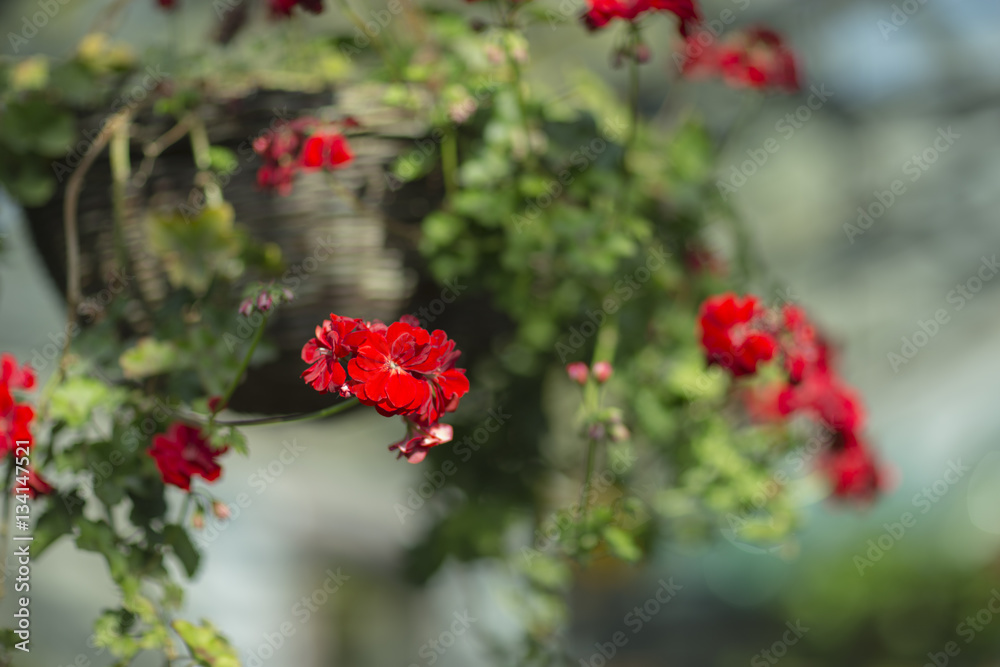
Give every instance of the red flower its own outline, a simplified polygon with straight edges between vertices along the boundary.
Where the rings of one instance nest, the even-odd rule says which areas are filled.
[[[666,11],[675,14],[680,20],[679,29],[681,34],[685,36],[689,34],[691,30],[700,20],[700,14],[694,0],[588,0],[588,9],[582,18],[587,27],[591,30],[596,30],[604,27],[611,21],[617,18],[629,21],[634,21],[644,13],[650,11]]]
[[[787,337],[782,346],[784,353],[784,366],[791,383],[800,383],[805,375],[813,373],[830,373],[828,348],[800,308],[793,305],[786,305],[781,312]]]
[[[175,485],[189,492],[192,476],[199,475],[209,482],[218,479],[222,471],[221,466],[216,462],[216,458],[227,451],[228,447],[216,450],[209,443],[198,428],[177,422],[172,425],[166,434],[157,435],[148,451],[155,461],[165,483]]]
[[[47,495],[53,492],[54,488],[40,475],[33,469],[29,467],[27,475],[27,483],[25,487],[20,487],[27,489],[26,494],[33,499],[40,495]],[[14,487],[13,492],[17,495],[19,487]]]
[[[157,0],[157,4],[164,9],[172,9],[176,7],[176,0]]]
[[[361,320],[346,318],[331,314],[331,319],[316,327],[316,336],[303,347],[301,358],[311,366],[300,376],[317,391],[340,391],[345,384],[347,377],[340,360],[355,353],[357,348],[346,344],[346,338],[362,324]]]
[[[404,418],[407,428],[407,434],[403,439],[389,446],[389,451],[398,450],[398,458],[406,457],[409,463],[419,463],[425,458],[428,451],[432,447],[452,441],[453,430],[450,425],[437,423],[429,424],[423,424],[412,420],[408,418]]]
[[[6,386],[12,389],[18,389],[29,390],[34,387],[36,379],[33,371],[27,363],[23,367],[18,368],[16,360],[14,356],[8,353],[3,353],[0,357],[0,385]]]
[[[799,384],[786,386],[778,397],[778,408],[782,414],[788,415],[794,412],[803,411],[809,414],[832,430],[853,432],[861,429],[864,416],[861,404],[854,392],[831,373],[815,372],[807,375]]]
[[[317,169],[325,167],[333,169],[346,166],[353,160],[353,155],[344,136],[338,133],[316,133],[306,139],[299,162],[302,167],[308,169]]]
[[[686,58],[681,71],[689,77],[706,76],[719,76],[730,86],[738,88],[775,88],[795,92],[800,88],[795,54],[785,45],[781,37],[771,29],[755,27],[742,32],[731,35],[721,43],[716,43],[714,36],[706,33],[688,36],[685,48]]]
[[[879,467],[868,447],[851,432],[841,434],[838,444],[827,454],[822,464],[822,469],[830,480],[833,495],[839,499],[850,500],[871,501],[886,488],[886,475]]]
[[[299,5],[305,10],[317,15],[323,11],[323,7],[322,0],[269,0],[271,14],[276,17],[290,17],[295,6]]]
[[[775,338],[761,325],[764,311],[754,296],[750,295],[741,300],[733,294],[729,293],[708,298],[700,310],[701,342],[707,354],[709,363],[715,363],[730,371],[735,377],[754,374],[759,363],[770,360],[774,355],[776,348]]]
[[[608,361],[599,361],[594,364],[593,369],[594,376],[598,383],[602,384],[609,379],[613,372],[613,367]]]

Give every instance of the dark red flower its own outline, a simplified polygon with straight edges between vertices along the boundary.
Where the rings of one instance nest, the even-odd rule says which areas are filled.
[[[178,422],[171,425],[167,433],[156,436],[148,452],[154,459],[165,483],[175,485],[189,492],[192,477],[197,474],[210,482],[218,479],[222,471],[221,466],[216,462],[216,458],[226,452],[229,448],[214,449],[197,427]]]
[[[775,337],[762,324],[764,311],[754,296],[749,295],[742,299],[730,293],[710,297],[703,304],[700,312],[701,342],[706,352],[710,364],[715,363],[728,370],[736,377],[754,374],[759,363],[771,360],[776,350]]]
[[[782,309],[783,322],[786,335],[782,343],[782,349],[784,353],[784,366],[791,384],[800,383],[806,374],[819,373],[825,374],[830,372],[829,353],[827,346],[799,307],[789,304]]]
[[[311,13],[318,14],[323,11],[323,5],[322,0],[269,0],[270,10],[273,17],[290,17],[295,6],[298,5],[303,9]]]
[[[805,412],[832,430],[854,432],[861,429],[864,415],[861,403],[853,391],[831,373],[814,372],[806,375],[802,381],[796,384],[786,386],[778,397],[778,407],[782,414],[788,415],[794,412]]]
[[[585,24],[590,30],[600,29],[616,18],[631,22],[637,20],[643,13],[651,11],[664,11],[673,13],[680,19],[679,32],[686,37],[700,20],[700,13],[694,0],[588,0],[588,10],[582,17]]]
[[[784,43],[781,37],[772,30],[761,27],[754,27],[745,31],[731,34],[719,43],[709,32],[688,36],[685,47],[685,59],[681,70],[688,77],[709,76],[719,76],[730,86],[738,88],[774,88],[794,92],[800,89],[796,56]]]
[[[47,495],[53,492],[54,488],[40,475],[33,469],[33,468],[29,468],[27,475],[27,483],[25,487],[27,495],[32,499],[36,498],[40,495]],[[19,493],[17,485],[14,489],[15,494]]]
[[[406,457],[409,463],[420,463],[425,457],[428,452],[432,447],[452,441],[453,430],[450,425],[437,423],[429,424],[423,424],[404,417],[407,428],[406,436],[401,440],[389,446],[390,451],[398,450],[398,458]]]
[[[157,0],[157,4],[164,9],[171,9],[176,8],[177,4],[176,0]]]
[[[329,320],[325,320],[321,325],[316,327],[315,336],[302,348],[301,359],[312,365],[300,376],[317,391],[338,391],[345,394],[342,390],[347,379],[346,373],[340,361],[356,352],[356,347],[347,344],[346,338],[363,324],[361,320],[342,317],[332,314]]]
[[[822,469],[830,481],[833,495],[838,499],[847,500],[871,501],[886,488],[886,475],[877,463],[868,447],[852,433],[848,432],[839,435],[838,442],[827,454],[822,463]]]

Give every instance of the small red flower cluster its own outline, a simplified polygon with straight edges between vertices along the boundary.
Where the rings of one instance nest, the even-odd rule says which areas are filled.
[[[0,457],[5,457],[16,451],[18,441],[31,441],[30,424],[34,417],[34,411],[29,405],[16,402],[13,391],[30,391],[35,387],[36,379],[34,372],[27,364],[19,367],[15,358],[7,352],[0,356]],[[35,471],[29,467],[27,475],[27,493],[32,498],[52,492],[53,488]]]
[[[601,29],[616,18],[631,22],[635,21],[647,12],[658,11],[664,11],[673,13],[680,19],[679,30],[682,35],[687,36],[700,20],[700,12],[694,0],[588,0],[588,10],[582,18],[587,27],[591,30]]]
[[[228,447],[215,450],[197,427],[178,422],[171,425],[167,433],[156,436],[147,452],[153,457],[165,483],[174,485],[189,492],[192,478],[197,474],[211,483],[220,477],[222,470],[216,459],[227,451]]]
[[[780,36],[772,30],[762,27],[754,27],[744,31],[732,34],[720,43],[710,32],[704,31],[688,36],[685,45],[686,58],[682,66],[682,73],[687,77],[719,76],[729,85],[736,88],[776,88],[796,93],[800,87],[796,57]]]
[[[344,397],[354,396],[363,404],[375,407],[379,413],[387,416],[401,415],[407,423],[407,437],[389,447],[413,463],[421,462],[431,447],[451,440],[451,427],[437,423],[441,416],[456,409],[460,398],[468,392],[469,384],[463,369],[454,368],[460,353],[443,330],[428,331],[420,327],[416,318],[408,315],[388,326],[379,321],[367,322],[332,314],[316,330],[316,335],[302,349],[302,360],[311,365],[301,375],[317,391],[338,393]],[[346,372],[342,360],[347,360]]]
[[[336,169],[345,167],[350,164],[354,156],[343,134],[313,118],[305,117],[281,124],[272,131],[257,138],[253,145],[255,152],[263,158],[264,163],[257,172],[257,184],[260,189],[275,191],[281,195],[290,195],[294,176],[297,171],[315,171],[321,169]]]
[[[34,417],[34,411],[29,405],[16,402],[13,394],[14,390],[31,390],[35,385],[36,380],[33,370],[28,366],[18,367],[16,358],[6,352],[0,358],[0,457],[4,457],[15,449],[17,440],[30,440],[29,426]]]
[[[590,370],[584,362],[574,362],[567,365],[566,370],[570,379],[581,385],[586,384],[592,372],[595,379],[599,384],[603,384],[609,379],[613,372],[613,367],[608,361],[597,361]]]
[[[716,364],[738,377],[756,374],[759,365],[779,356],[787,380],[776,387],[766,387],[751,396],[749,402],[752,413],[759,417],[786,418],[794,413],[807,415],[833,433],[833,442],[823,461],[822,467],[831,480],[836,497],[872,500],[885,486],[886,480],[871,451],[858,435],[863,426],[864,415],[860,399],[837,375],[831,363],[829,349],[801,309],[793,305],[785,305],[779,313],[764,308],[755,296],[749,295],[741,299],[733,294],[722,294],[706,300],[700,311],[701,343],[711,364]]]
[[[284,18],[290,17],[295,6],[298,5],[303,9],[313,14],[320,14],[323,10],[323,0],[269,0],[269,5],[272,16]]]

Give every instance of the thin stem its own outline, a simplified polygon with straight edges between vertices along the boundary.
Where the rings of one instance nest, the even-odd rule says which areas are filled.
[[[457,192],[458,184],[457,174],[458,166],[458,152],[457,131],[454,127],[450,127],[445,133],[442,139],[441,152],[442,166],[446,196],[449,201]]]
[[[597,443],[597,439],[589,438],[584,480],[581,490],[581,498],[580,502],[581,514],[581,524],[586,523],[589,512],[590,489],[593,472]]]
[[[216,423],[220,425],[235,426],[250,426],[292,422],[323,418],[324,417],[336,415],[360,404],[356,396],[350,399],[316,412],[304,413],[255,419],[236,420]]]
[[[205,193],[207,203],[212,206],[216,206],[222,203],[223,199],[221,189],[211,171],[211,146],[208,136],[206,127],[199,117],[192,113],[189,130],[192,150],[196,165],[199,170],[197,177]]]
[[[156,159],[169,147],[181,139],[189,132],[196,117],[192,112],[183,117],[180,121],[162,135],[145,147],[143,152],[144,156],[132,179],[133,186],[141,187],[145,184],[152,172]]]
[[[77,311],[81,298],[79,234],[78,233],[78,206],[84,178],[97,157],[107,144],[121,123],[126,122],[131,113],[130,109],[125,109],[110,117],[104,125],[101,131],[88,148],[83,157],[79,166],[70,177],[67,183],[64,201],[64,230],[67,252],[67,331],[73,330],[76,325]],[[65,372],[66,361],[72,337],[66,336],[61,353],[58,373],[60,378]]]
[[[269,315],[265,314],[261,323],[255,332],[248,349],[237,372],[228,388],[209,417],[209,425],[213,424],[219,411],[228,404],[233,394],[241,382],[246,371],[249,366],[253,354],[261,340],[269,317]]]

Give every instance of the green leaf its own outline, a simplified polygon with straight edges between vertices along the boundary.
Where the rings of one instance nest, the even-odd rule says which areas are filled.
[[[615,526],[606,526],[603,531],[603,535],[609,547],[614,555],[626,561],[633,562],[638,561],[642,556],[642,552],[631,534]]]
[[[50,407],[52,417],[63,421],[70,427],[82,427],[90,421],[96,409],[103,406],[110,406],[114,397],[111,390],[101,381],[83,376],[75,376],[66,380],[55,389],[52,395]]]
[[[175,343],[168,341],[158,341],[148,336],[139,341],[137,345],[124,352],[118,361],[126,378],[136,380],[161,374],[177,368],[180,355]]]
[[[173,628],[189,648],[197,664],[203,667],[239,667],[240,663],[236,651],[225,637],[209,622],[204,620],[197,626],[187,621],[178,619],[172,623]]]
[[[210,441],[211,446],[218,450],[228,446],[234,451],[245,456],[249,454],[245,437],[242,432],[235,427],[224,427],[217,430],[211,434]]]
[[[200,560],[200,554],[194,546],[186,530],[182,527],[175,524],[170,524],[164,527],[163,533],[165,542],[169,545],[182,564],[188,576],[193,577],[198,568]]]

